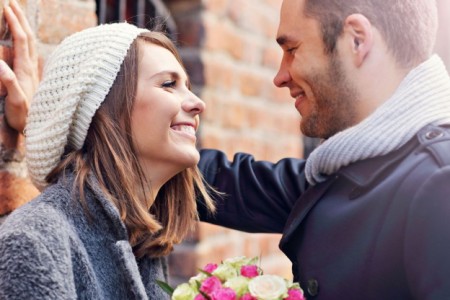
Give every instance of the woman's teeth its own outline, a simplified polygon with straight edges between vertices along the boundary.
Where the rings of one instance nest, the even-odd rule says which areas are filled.
[[[172,126],[171,128],[176,131],[180,131],[185,132],[191,135],[194,135],[195,137],[195,131],[194,127],[187,125],[174,125],[176,126]]]

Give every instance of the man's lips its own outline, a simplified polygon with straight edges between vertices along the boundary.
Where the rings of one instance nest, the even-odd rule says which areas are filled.
[[[299,92],[301,93],[292,94],[291,96],[296,100],[294,105],[298,110],[299,105],[305,100],[306,96],[307,95],[303,92]]]

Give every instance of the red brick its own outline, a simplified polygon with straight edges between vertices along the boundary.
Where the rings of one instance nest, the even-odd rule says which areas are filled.
[[[197,255],[194,246],[188,245],[178,245],[180,246],[175,246],[175,250],[171,254],[169,257],[169,271],[171,276],[183,277],[188,278],[197,274]]]
[[[201,125],[204,122],[213,122],[217,119],[217,115],[220,110],[219,106],[219,102],[215,94],[211,93],[204,93],[201,98],[205,102],[206,106],[205,109],[200,116]]]
[[[282,3],[282,0],[264,0],[264,4],[265,2],[270,8],[278,13],[280,12]]]
[[[228,0],[208,0],[203,2],[205,2],[205,8],[209,11],[217,15],[222,15],[226,14],[228,7]]]
[[[228,157],[233,158],[236,153],[241,152],[242,152],[241,140],[240,139],[240,134],[232,133],[228,133],[224,140],[225,141],[224,150],[224,151]]]
[[[243,5],[242,10],[243,8],[243,14],[241,18],[238,23],[238,27],[241,28],[247,32],[261,36],[263,36],[265,32],[264,31],[265,26],[267,21],[267,17],[261,11],[260,6],[250,5]]]
[[[203,48],[207,50],[223,50],[226,48],[225,43],[225,38],[227,34],[227,30],[225,28],[225,24],[215,21],[216,20],[205,19],[204,23],[205,37]]]
[[[228,91],[233,88],[235,75],[233,70],[231,66],[226,65],[220,62],[211,60],[205,60],[203,66],[204,78],[204,82],[205,86],[209,87],[222,89]]]
[[[248,110],[248,119],[247,117],[248,125],[252,128],[262,128],[265,123],[268,117],[268,115],[265,108],[261,106],[253,106],[255,107],[250,107]]]
[[[202,148],[217,149],[222,150],[223,146],[222,148],[223,143],[222,139],[218,134],[210,133],[212,132],[208,132],[206,133],[202,133],[201,138],[201,142]]]
[[[271,94],[271,99],[272,99],[276,102],[283,103],[292,104],[292,106],[295,110],[294,106],[295,100],[291,97],[289,89],[285,87],[281,88],[276,87],[272,82],[272,85],[270,86]]]
[[[261,267],[265,274],[277,275],[289,280],[292,280],[292,264],[289,260],[283,253],[279,252],[278,254],[273,254],[269,256],[262,257],[261,262]]]
[[[226,43],[227,50],[232,56],[234,58],[240,60],[242,60],[244,55],[245,47],[245,42],[243,38],[239,35],[238,31],[230,29],[227,33],[227,35],[223,38],[226,40],[227,44]]]
[[[301,140],[301,135],[297,136],[299,137],[294,137],[288,141],[287,147],[287,151],[285,156],[288,157],[298,158],[302,158],[304,157],[303,148],[303,144]]]
[[[0,216],[11,213],[11,212],[29,201],[39,195],[39,192],[34,186],[28,178],[21,178],[14,175],[15,172],[9,172],[13,170],[4,169],[0,169]],[[16,165],[13,167],[18,168],[25,168],[23,161],[22,166]]]
[[[228,233],[229,229],[215,225],[207,223],[200,223],[198,228],[200,240],[204,240],[208,238],[220,235],[224,235]]]
[[[266,47],[263,52],[263,57],[262,62],[263,60],[263,65],[274,69],[278,71],[282,58],[282,50],[278,45],[274,45],[272,46]]]
[[[261,90],[263,86],[264,79],[260,74],[254,73],[244,72],[240,74],[240,90],[242,94],[242,95],[249,96],[256,96],[260,95]]]
[[[269,21],[264,24],[264,29],[266,37],[271,40],[275,40],[277,36],[279,21]]]
[[[66,37],[74,33],[93,26],[97,25],[97,18],[95,12],[86,5],[80,5],[80,2],[76,1],[41,0],[39,2],[37,37],[44,43],[58,44]]]
[[[245,112],[244,108],[241,103],[229,102],[225,102],[223,105],[222,115],[223,119],[223,124],[224,128],[228,128],[239,129],[243,127],[244,126],[245,118]]]
[[[196,19],[190,18],[186,18],[178,21],[177,24],[178,36],[177,34],[178,44],[182,47],[200,47],[203,37],[203,30],[204,30],[202,21],[197,18]]]
[[[262,55],[263,50],[262,49],[261,41],[258,39],[251,39],[247,38],[245,42],[245,46],[242,59],[243,61],[255,66],[257,66],[261,65]]]
[[[230,0],[229,8],[228,13],[229,18],[236,23],[238,23],[243,17],[244,13],[246,9],[250,5],[250,1],[234,0]]]
[[[245,47],[245,42],[244,38],[240,36],[239,31],[229,24],[207,18],[204,23],[205,35],[204,49],[208,50],[215,51],[219,50],[227,52],[234,58],[240,60],[242,59]]]

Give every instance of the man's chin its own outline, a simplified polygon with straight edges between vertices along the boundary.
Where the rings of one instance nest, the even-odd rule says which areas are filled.
[[[314,138],[320,137],[318,135],[317,129],[312,126],[311,125],[306,118],[302,118],[301,122],[300,123],[300,129],[303,135],[307,137]]]

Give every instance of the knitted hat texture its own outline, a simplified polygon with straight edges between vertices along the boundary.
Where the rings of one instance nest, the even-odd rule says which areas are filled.
[[[26,155],[28,171],[31,179],[38,189],[42,190],[48,185],[45,181],[45,177],[58,165],[64,152],[65,147],[69,145],[77,150],[82,148],[92,119],[96,111],[104,100],[114,82],[130,46],[139,34],[148,30],[138,28],[128,23],[117,23],[99,26],[81,31],[65,39],[55,50],[50,57],[44,69],[42,80],[33,98],[27,121],[26,132]]]

